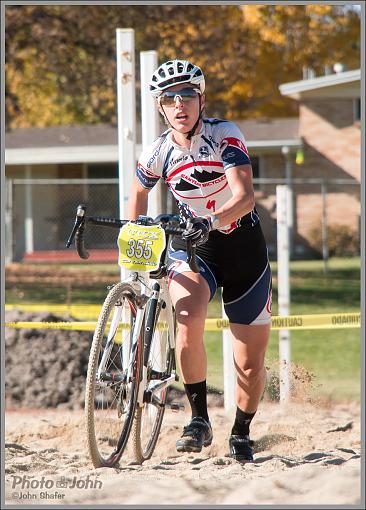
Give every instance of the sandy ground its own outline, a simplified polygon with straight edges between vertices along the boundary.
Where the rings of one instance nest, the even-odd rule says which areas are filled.
[[[360,504],[360,411],[358,403],[318,405],[310,404],[295,404],[283,405],[263,402],[252,424],[252,438],[255,442],[255,463],[243,465],[225,456],[232,419],[222,408],[210,408],[210,415],[214,432],[213,444],[198,454],[178,454],[175,450],[175,442],[189,416],[187,411],[174,412],[167,410],[158,444],[153,457],[141,466],[133,464],[128,449],[118,469],[94,469],[89,460],[85,446],[84,419],[82,411],[38,410],[10,410],[6,412],[6,504],[78,504],[155,505],[235,505],[262,504],[289,505],[302,504],[323,505]]]

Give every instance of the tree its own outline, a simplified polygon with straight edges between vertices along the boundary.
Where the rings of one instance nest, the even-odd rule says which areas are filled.
[[[337,61],[346,62],[349,68],[359,67],[359,43],[360,19],[356,11],[341,9],[337,6],[309,5],[305,6],[281,5],[249,5],[244,6],[232,5],[152,5],[148,6],[134,5],[17,5],[6,6],[6,118],[7,128],[85,123],[116,123],[116,83],[115,28],[135,28],[137,93],[139,95],[139,51],[154,49],[158,51],[159,61],[178,57],[192,60],[203,68],[207,79],[207,107],[209,115],[234,119],[267,116],[284,116],[297,114],[293,101],[280,95],[278,84],[302,78],[302,66],[313,67],[319,74],[325,66]]]

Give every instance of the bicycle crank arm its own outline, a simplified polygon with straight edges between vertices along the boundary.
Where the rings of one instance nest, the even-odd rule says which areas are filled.
[[[181,410],[185,411],[185,407],[184,404],[177,402],[173,402],[169,404],[163,402],[160,398],[155,395],[149,390],[146,390],[144,396],[144,403],[150,403],[159,408],[166,407],[166,408],[170,408],[173,412],[177,412]]]
[[[151,387],[150,390],[153,394],[154,393],[161,390],[162,389],[173,384],[176,380],[176,376],[177,375],[173,374],[172,375],[163,381],[160,382]]]

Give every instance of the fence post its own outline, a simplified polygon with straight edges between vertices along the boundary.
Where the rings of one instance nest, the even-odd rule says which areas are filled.
[[[134,29],[124,29],[116,28],[117,77],[117,99],[118,121],[118,146],[119,168],[119,205],[121,218],[126,218],[129,192],[135,170],[136,160],[135,142],[136,138],[135,78],[135,54]]]
[[[329,252],[328,245],[328,236],[327,213],[327,190],[326,185],[323,180],[321,184],[322,204],[322,248],[323,264],[324,262],[323,269],[324,273],[327,273],[328,269]]]
[[[280,316],[289,315],[290,311],[289,257],[289,248],[288,201],[289,196],[287,185],[278,185],[276,188],[277,210],[277,257],[278,267],[277,271],[278,289],[278,313]],[[280,401],[284,403],[288,401],[290,397],[290,362],[291,356],[290,335],[290,331],[282,328],[279,332],[279,349],[280,371]]]
[[[158,137],[159,131],[159,124],[158,113],[154,98],[151,95],[148,89],[148,84],[154,71],[157,67],[157,52],[153,50],[140,52],[141,90],[141,112],[142,134],[142,145],[144,149]],[[162,209],[162,181],[160,180],[149,193],[148,204],[148,215],[154,217],[163,212]]]
[[[136,164],[136,151],[135,147],[136,133],[135,83],[135,54],[134,29],[124,29],[116,28],[116,35],[117,75],[117,99],[118,121],[118,148],[119,170],[119,200],[120,218],[127,218],[127,207],[129,192],[131,186]],[[129,342],[123,342],[123,360],[128,360]],[[125,279],[128,273],[126,268],[120,266],[120,272],[121,280]],[[126,320],[123,316],[121,320]]]
[[[232,341],[229,334],[229,330],[223,329],[222,333],[223,353],[224,384],[224,407],[226,411],[230,411],[235,405],[236,400],[235,399],[236,370],[234,365],[233,352]],[[224,307],[222,300],[222,315],[223,319],[228,319]]]
[[[27,181],[25,185],[25,240],[25,253],[32,253],[34,250],[33,223],[33,205],[32,188],[32,184],[29,182],[31,178],[31,166],[26,164],[26,177]]]
[[[289,256],[291,260],[294,252],[294,217],[293,194],[292,164],[290,150],[288,146],[282,146],[282,153],[285,157],[285,173],[287,188],[288,198],[287,203],[287,207],[289,238]]]
[[[6,178],[5,181],[6,184],[5,189],[6,196],[5,197],[5,264],[11,263],[13,260],[13,184],[12,179]]]

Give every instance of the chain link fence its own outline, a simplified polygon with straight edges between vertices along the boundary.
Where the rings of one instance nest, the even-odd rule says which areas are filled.
[[[350,180],[293,179],[290,183],[283,179],[254,179],[256,194],[256,203],[271,258],[276,258],[277,231],[276,222],[276,185],[288,183],[291,191],[290,224],[290,245],[292,258],[328,257],[334,255],[358,255],[360,250],[360,185],[356,181]],[[94,215],[119,217],[118,179],[6,179],[5,225],[6,229],[6,262],[22,261],[27,253],[65,250],[65,244],[74,222],[76,208],[79,203],[87,204],[89,214]],[[86,232],[86,245],[92,249],[116,250],[116,232],[112,229],[91,227]],[[163,212],[177,212],[175,205],[163,187]]]

